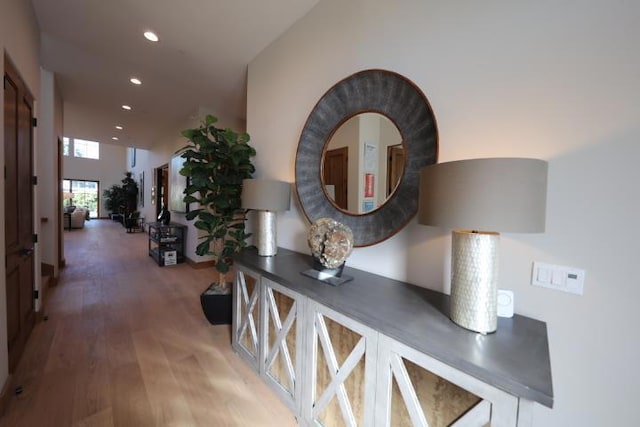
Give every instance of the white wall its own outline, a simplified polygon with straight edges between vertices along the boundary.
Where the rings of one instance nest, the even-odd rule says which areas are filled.
[[[58,216],[61,208],[57,203],[60,188],[57,173],[58,140],[62,138],[62,100],[56,86],[55,75],[51,72],[41,68],[40,78],[41,96],[38,105],[38,144],[35,154],[37,165],[38,184],[37,189],[38,216],[37,221],[41,261],[54,266],[54,276],[58,278],[59,272],[58,262],[60,258],[58,250],[57,234],[62,227],[62,218]],[[47,222],[40,222],[40,218],[46,218]]]
[[[8,55],[20,73],[30,91],[37,101],[40,95],[39,38],[39,33],[34,13],[30,2],[19,0],[1,0],[0,7],[0,54]],[[8,365],[7,342],[5,265],[0,262],[0,392],[3,391],[8,375]],[[0,120],[0,164],[4,165],[4,116],[2,113]],[[0,173],[0,210],[4,219],[4,175]],[[5,239],[4,226],[0,226],[0,260],[5,258]],[[4,59],[0,58],[0,69],[4,77]],[[36,254],[35,264],[40,265],[39,255]],[[35,144],[38,145],[38,136],[36,131]]]
[[[502,236],[501,287],[515,291],[517,313],[547,321],[555,395],[555,408],[535,407],[535,426],[574,426],[633,425],[637,423],[636,397],[640,381],[638,332],[640,285],[633,266],[638,258],[640,200],[638,196],[640,145],[640,48],[639,2],[606,2],[594,0],[555,2],[392,0],[366,1],[324,0],[249,65],[247,129],[256,142],[258,176],[293,181],[296,145],[308,114],[327,89],[351,73],[370,68],[383,68],[402,73],[424,91],[434,110],[440,134],[439,161],[496,156],[538,157],[550,161],[546,233],[532,235],[508,234]],[[347,264],[448,293],[449,231],[417,225],[415,219],[400,233],[381,244],[356,250]],[[587,271],[584,297],[529,286],[531,263],[535,260],[583,268]],[[296,202],[290,211],[279,215],[279,245],[302,252],[308,252],[305,238],[308,225]]]
[[[388,165],[388,151],[390,146],[398,145],[402,143],[402,138],[396,125],[391,121],[385,118],[380,120],[381,146],[378,157],[379,157],[379,175],[376,184],[376,189],[378,201],[378,206],[382,205],[387,199]]]
[[[100,143],[100,159],[89,159],[70,156],[63,156],[63,179],[86,180],[99,181],[100,205],[98,215],[100,217],[107,217],[109,213],[105,206],[105,201],[102,195],[103,191],[109,188],[113,185],[122,185],[122,180],[126,171],[130,170],[127,158],[127,147],[104,143]],[[75,135],[64,135],[73,138]]]
[[[379,161],[372,162],[367,160],[368,155],[377,160],[381,150],[380,137],[379,115],[369,113],[365,113],[358,116],[359,120],[359,136],[358,159],[359,169],[357,177],[358,181],[358,204],[355,211],[361,213],[365,212],[364,205],[364,201],[376,203],[371,197],[365,197],[365,173],[373,173],[374,181],[373,195],[377,197],[378,192],[375,185],[379,180],[380,176],[379,171]],[[365,156],[365,148],[372,151]]]

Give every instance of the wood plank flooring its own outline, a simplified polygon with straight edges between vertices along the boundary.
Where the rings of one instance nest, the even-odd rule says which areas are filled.
[[[296,426],[295,418],[249,367],[231,349],[230,327],[226,325],[212,326],[206,321],[200,306],[199,295],[214,278],[214,269],[196,270],[185,264],[159,268],[147,254],[147,235],[143,233],[127,234],[120,224],[107,220],[91,220],[83,230],[64,231],[66,267],[57,286],[50,291],[44,312],[48,320],[38,323],[33,331],[22,359],[13,377],[13,384],[22,386],[22,393],[14,395],[0,421],[0,426],[216,426]]]

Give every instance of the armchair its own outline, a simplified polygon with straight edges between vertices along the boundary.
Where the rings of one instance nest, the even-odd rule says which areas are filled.
[[[70,214],[70,227],[73,229],[79,229],[84,228],[86,219],[88,215],[88,211],[85,209],[80,207],[76,207]]]

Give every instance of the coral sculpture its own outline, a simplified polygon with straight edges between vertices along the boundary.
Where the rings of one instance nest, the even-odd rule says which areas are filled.
[[[345,261],[352,252],[354,239],[351,229],[345,225],[329,218],[320,218],[312,223],[309,230],[308,237],[308,244],[314,257],[325,267],[331,269],[338,268],[343,265]]]

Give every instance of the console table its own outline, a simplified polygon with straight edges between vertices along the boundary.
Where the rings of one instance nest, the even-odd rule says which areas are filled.
[[[427,426],[531,426],[534,402],[552,408],[553,393],[546,326],[544,322],[517,315],[512,318],[499,318],[497,333],[484,336],[460,328],[448,319],[448,296],[440,293],[352,268],[346,267],[344,273],[355,279],[338,287],[330,286],[300,274],[312,266],[311,256],[279,248],[276,257],[260,257],[255,250],[248,249],[237,255],[233,300],[232,345],[294,413],[300,425]]]

